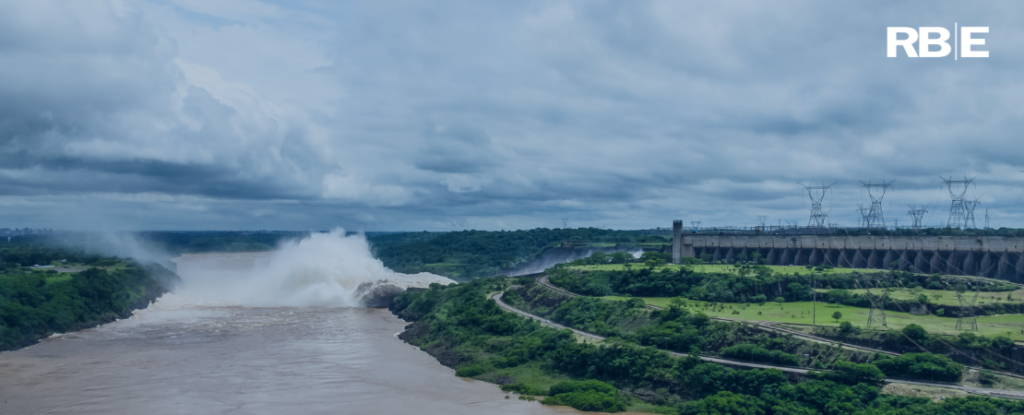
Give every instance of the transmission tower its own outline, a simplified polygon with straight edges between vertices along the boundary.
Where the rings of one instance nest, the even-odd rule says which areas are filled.
[[[880,296],[875,296],[871,291],[869,286],[865,285],[866,296],[871,305],[869,312],[868,320],[866,325],[869,326],[876,323],[881,323],[882,327],[887,327],[885,312],[884,306],[888,298],[888,291],[883,288],[883,294]],[[860,284],[855,281],[855,282],[859,287]]]
[[[870,198],[872,203],[866,218],[868,228],[885,228],[885,222],[882,207],[882,201],[887,190],[892,187],[893,181],[877,183],[865,182],[861,181],[863,187],[867,189]]]
[[[971,201],[966,201],[964,204],[966,209],[966,213],[965,228],[976,229],[976,224],[974,216],[975,207],[981,202],[977,199]]]
[[[967,210],[966,203],[964,199],[967,189],[973,182],[974,178],[967,179],[965,175],[964,180],[953,180],[951,175],[948,179],[940,176],[948,190],[952,200],[947,225],[948,228],[957,228],[966,229],[967,225]]]
[[[906,213],[912,217],[913,221],[912,229],[922,229],[922,221],[924,214],[928,212],[927,209],[927,205],[921,208],[918,208],[914,205],[910,205],[910,210]]]
[[[991,229],[989,222],[989,217],[988,208],[986,208],[985,211],[984,225],[985,229]]]
[[[835,184],[825,185],[823,182],[820,186],[812,185],[805,185],[804,187],[807,192],[812,204],[808,223],[807,227],[812,228],[824,228],[827,224],[826,220],[828,215],[821,210],[821,203],[827,192],[831,190],[831,186]]]
[[[762,227],[763,230],[765,228],[766,224],[767,215],[758,215],[758,221],[759,225]]]
[[[700,231],[701,221],[697,220],[699,221],[691,221],[691,225],[694,231]]]
[[[974,296],[968,301],[958,290],[957,296],[960,307],[959,317],[956,326],[956,330],[967,330],[976,331],[978,330],[975,313],[974,312],[974,305],[978,297],[979,292],[975,292]]]
[[[570,220],[567,218],[562,218],[563,225],[563,229],[567,229],[568,220]]]
[[[858,204],[858,211],[860,215],[861,219],[860,217],[859,227],[866,228],[868,227],[868,218],[867,213],[868,211],[864,208],[862,204]]]

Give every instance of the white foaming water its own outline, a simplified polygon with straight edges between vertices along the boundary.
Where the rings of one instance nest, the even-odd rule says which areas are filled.
[[[367,241],[363,235],[345,236],[344,230],[337,229],[329,233],[316,233],[304,239],[283,243],[279,250],[267,253],[246,253],[203,255],[188,255],[176,260],[184,284],[156,303],[157,307],[178,307],[190,305],[243,306],[262,307],[309,307],[313,306],[330,307],[386,306],[392,297],[408,288],[426,288],[432,283],[449,284],[455,281],[432,273],[406,274],[397,273],[387,268],[371,254]]]

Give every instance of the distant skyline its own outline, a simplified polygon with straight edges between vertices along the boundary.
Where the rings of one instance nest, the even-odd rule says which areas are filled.
[[[1024,115],[1024,2],[785,2],[786,8],[767,2],[629,1],[532,1],[510,2],[433,1],[265,2],[251,0],[57,1],[0,2],[0,227],[82,230],[302,230],[340,228],[366,231],[559,228],[566,217],[570,226],[639,229],[671,226],[671,220],[702,221],[704,226],[753,225],[762,214],[770,224],[807,223],[811,202],[799,183],[837,183],[822,204],[831,222],[850,227],[858,222],[857,204],[871,204],[859,181],[896,181],[884,204],[887,222],[911,223],[908,204],[929,205],[924,224],[944,226],[951,201],[938,176],[978,177],[967,197],[981,199],[974,216],[980,228],[988,208],[992,227],[1024,227]],[[990,26],[986,39],[987,59],[886,59],[886,26],[949,26]]]

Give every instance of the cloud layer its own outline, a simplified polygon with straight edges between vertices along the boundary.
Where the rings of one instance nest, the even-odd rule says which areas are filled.
[[[906,204],[930,205],[926,223],[943,224],[949,201],[938,175],[977,176],[977,187],[968,192],[990,210],[993,226],[1024,226],[1021,118],[1024,5],[1008,2],[964,5],[923,2],[790,3],[782,10],[763,2],[585,1],[467,2],[302,2],[301,6],[254,1],[84,1],[69,3],[43,0],[0,4],[0,218],[7,227],[178,229],[320,229],[338,226],[371,230],[558,227],[566,217],[572,226],[643,228],[668,225],[670,219],[702,220],[705,225],[750,225],[762,214],[772,223],[806,223],[810,202],[798,183],[839,182],[825,200],[834,223],[856,224],[856,204],[869,201],[858,180],[895,180],[895,192],[886,196],[887,217],[909,223]],[[986,41],[990,59],[885,59],[885,26],[951,26],[955,23],[992,27]]]

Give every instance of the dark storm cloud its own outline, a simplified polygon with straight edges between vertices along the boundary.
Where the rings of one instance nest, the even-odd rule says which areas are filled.
[[[978,175],[977,195],[1002,224],[1019,224],[1023,147],[1017,143],[1023,120],[1016,114],[1024,88],[1019,72],[1024,33],[1018,21],[1024,7],[1015,3],[962,4],[922,2],[793,3],[644,1],[628,2],[307,2],[301,7],[248,0],[213,2],[179,0],[163,2],[23,2],[0,7],[0,204],[8,219],[26,225],[81,226],[82,218],[116,218],[136,227],[323,228],[338,224],[369,229],[511,228],[559,225],[564,216],[577,226],[662,227],[675,218],[721,224],[747,224],[763,213],[772,221],[805,223],[808,198],[798,183],[838,182],[827,201],[835,222],[856,223],[856,204],[868,201],[857,180],[897,180],[888,217],[900,216],[908,203],[942,205],[949,202],[937,175]],[[884,57],[885,26],[950,26],[954,23],[989,26],[990,59],[888,59]],[[78,209],[74,220],[63,214],[70,203]]]

